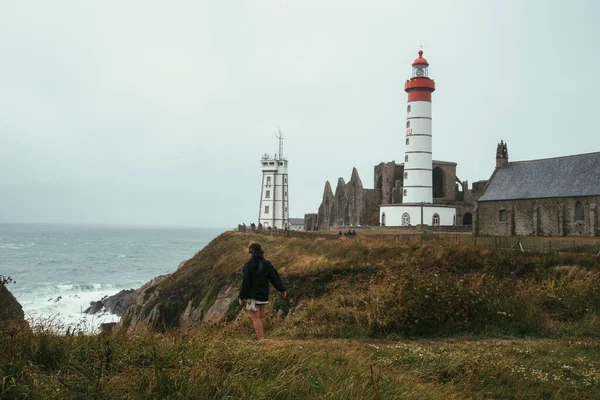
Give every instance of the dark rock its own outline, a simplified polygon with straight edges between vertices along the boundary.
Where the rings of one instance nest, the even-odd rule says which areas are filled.
[[[123,290],[112,296],[110,296],[103,300],[103,303],[109,313],[115,314],[119,316],[122,316],[132,304],[133,298],[135,291],[133,288],[128,290]]]
[[[0,328],[15,329],[28,328],[28,324],[24,318],[24,313],[22,307],[16,299],[3,283],[0,283]]]
[[[89,314],[95,314],[102,310],[104,306],[102,300],[98,300],[100,301],[96,301],[90,302],[90,307],[88,307],[85,311],[84,309],[84,313]]]
[[[111,322],[109,323],[101,323],[100,326],[100,331],[103,333],[107,333],[112,332],[117,324],[116,322]]]
[[[125,313],[132,303],[133,297],[136,291],[133,288],[128,290],[123,290],[112,296],[106,296],[98,301],[91,302],[90,306],[83,312],[89,314],[95,314],[103,310],[109,313],[121,316]]]

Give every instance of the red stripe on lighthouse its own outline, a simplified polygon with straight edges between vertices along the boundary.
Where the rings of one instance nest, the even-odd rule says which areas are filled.
[[[412,91],[408,93],[408,101],[427,101],[431,102],[432,95],[431,92],[423,91]]]

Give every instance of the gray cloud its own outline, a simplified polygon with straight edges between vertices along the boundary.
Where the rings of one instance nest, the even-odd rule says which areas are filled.
[[[403,157],[404,84],[419,45],[423,45],[437,89],[434,95],[434,158],[458,162],[458,177],[471,181],[488,178],[493,169],[496,141],[506,140],[512,160],[549,157],[600,150],[593,120],[598,103],[600,54],[596,41],[600,30],[595,20],[600,8],[594,1],[514,1],[492,2],[470,1],[370,2],[334,1],[105,1],[101,2],[4,0],[0,7],[0,222],[47,222],[230,226],[257,218],[260,175],[258,160],[264,152],[274,153],[278,147],[273,134],[280,126],[286,135],[285,152],[290,161],[290,210],[293,217],[317,210],[325,180],[348,179],[353,165],[357,167],[366,186],[371,186],[373,164]]]

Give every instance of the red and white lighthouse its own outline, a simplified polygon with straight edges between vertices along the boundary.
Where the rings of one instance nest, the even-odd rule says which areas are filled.
[[[412,78],[405,83],[405,90],[408,94],[404,166],[403,203],[432,203],[432,132],[431,103],[432,93],[435,89],[435,82],[428,77],[428,62],[423,56],[423,51],[419,50],[419,57],[412,63]]]
[[[388,226],[406,226],[423,224],[437,226],[450,226],[455,224],[456,214],[456,207],[433,202],[432,149],[432,108],[431,104],[432,94],[435,90],[435,82],[427,76],[429,64],[423,56],[422,49],[412,65],[412,76],[405,84],[405,90],[408,95],[406,122],[404,163],[398,166],[403,166],[402,203],[380,205],[380,224]]]

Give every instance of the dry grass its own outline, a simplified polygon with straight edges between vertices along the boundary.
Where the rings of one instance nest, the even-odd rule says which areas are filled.
[[[239,284],[241,266],[246,259],[248,243],[259,241],[282,275],[291,296],[284,300],[273,295],[268,310],[267,342],[248,341],[254,331],[248,319],[233,302],[226,322],[193,330],[170,329],[161,334],[140,326],[134,334],[60,336],[50,320],[45,324],[33,324],[34,332],[20,336],[0,335],[0,351],[1,398],[222,398],[294,399],[315,398],[344,399],[409,399],[554,398],[593,399],[600,389],[600,258],[587,255],[506,252],[453,244],[407,243],[395,237],[361,236],[336,240],[276,237],[227,232],[216,239],[157,287],[157,300],[174,306],[164,307],[175,321],[187,301],[213,296],[224,284]],[[281,319],[273,317],[280,308],[286,316]]]

